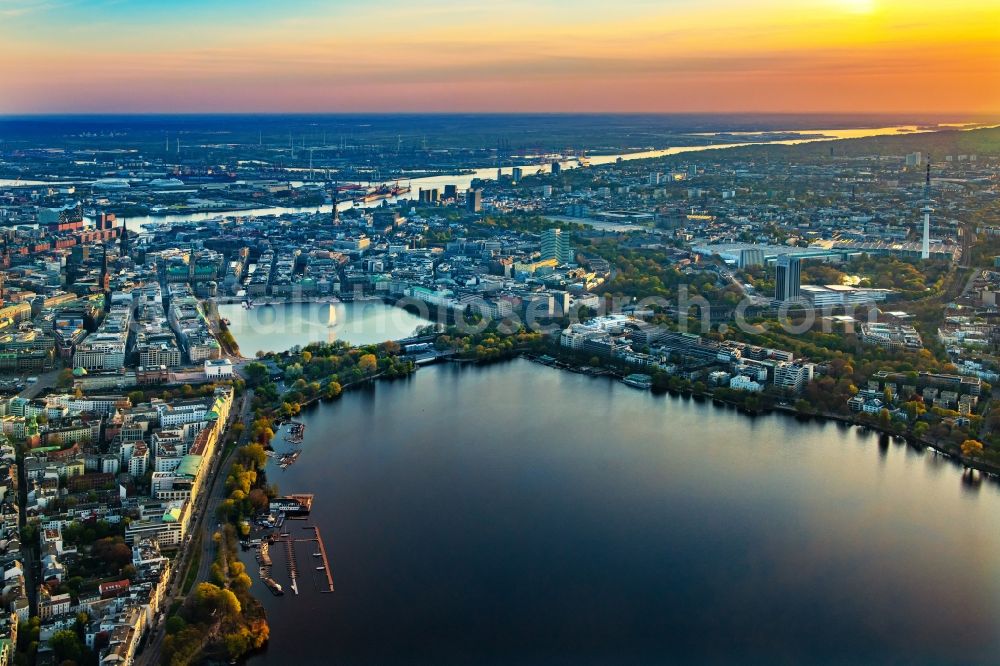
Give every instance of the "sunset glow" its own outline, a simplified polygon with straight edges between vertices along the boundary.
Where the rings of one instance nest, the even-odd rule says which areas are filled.
[[[0,75],[0,112],[285,111],[690,111],[943,112],[990,113],[1000,109],[1000,4],[990,0],[958,0],[948,3],[919,0],[706,0],[541,1],[404,3],[393,0],[283,3],[222,1],[213,3],[86,0],[58,4],[41,0],[0,0],[0,30],[5,56]]]

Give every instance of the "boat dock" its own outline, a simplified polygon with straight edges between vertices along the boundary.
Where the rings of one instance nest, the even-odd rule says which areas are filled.
[[[294,551],[294,541],[290,538],[285,538],[284,543],[286,548],[287,562],[286,562],[288,571],[291,581],[291,588],[296,595],[298,594],[297,582],[297,576],[298,572],[296,559]]]
[[[280,596],[284,594],[283,587],[271,577],[271,572],[272,562],[269,553],[269,544],[265,542],[260,545],[257,555],[259,566],[258,574],[261,580],[270,590],[276,596]]]
[[[322,591],[327,592],[334,592],[334,584],[331,569],[324,544],[321,537],[319,528],[314,526],[309,527],[314,530],[315,540],[319,547],[319,551],[322,563],[322,569],[325,574],[327,581],[328,589]]]
[[[294,594],[298,594],[299,569],[295,549],[296,543],[305,543],[314,544],[312,556],[320,561],[311,561],[316,571],[323,574],[317,582],[320,592],[334,592],[334,584],[330,562],[319,528],[313,525],[298,525],[304,530],[311,530],[312,534],[298,536],[290,533],[291,525],[282,527],[286,518],[306,521],[312,506],[313,494],[297,494],[272,499],[270,505],[271,512],[277,511],[276,527],[269,519],[264,525],[271,530],[270,534],[261,545],[257,555],[262,580],[277,594],[281,594],[281,587],[271,577],[272,560],[269,551],[271,544],[283,543],[286,557],[286,566],[290,580],[289,586]],[[286,515],[287,511],[297,515]]]

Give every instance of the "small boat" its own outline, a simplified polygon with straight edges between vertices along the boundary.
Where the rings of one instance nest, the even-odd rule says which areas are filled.
[[[320,557],[323,555],[319,552],[314,552],[313,555],[315,557]]]
[[[323,566],[317,566],[316,569],[317,571],[321,571],[325,570],[325,567]]]
[[[265,584],[271,591],[275,596],[280,596],[284,594],[282,586],[271,578],[267,576],[263,576],[262,579]]]

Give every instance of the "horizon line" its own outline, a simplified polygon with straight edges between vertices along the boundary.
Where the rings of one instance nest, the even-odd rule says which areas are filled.
[[[895,117],[918,116],[962,116],[968,118],[1000,118],[1000,109],[993,111],[813,111],[632,111],[548,111],[534,110],[512,111],[438,111],[432,110],[412,111],[361,110],[355,111],[244,111],[230,110],[208,111],[90,111],[86,112],[62,111],[0,112],[0,118],[77,117],[128,117],[161,116],[179,117],[192,116],[247,116],[262,117],[295,115],[304,116],[391,116],[522,116],[527,115],[550,116],[730,116],[735,115],[758,116],[888,116]]]

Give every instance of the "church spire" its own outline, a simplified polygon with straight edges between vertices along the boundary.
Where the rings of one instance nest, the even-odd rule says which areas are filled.
[[[129,239],[128,235],[127,224],[123,221],[120,234],[120,255],[124,257],[125,256],[129,256]]]

